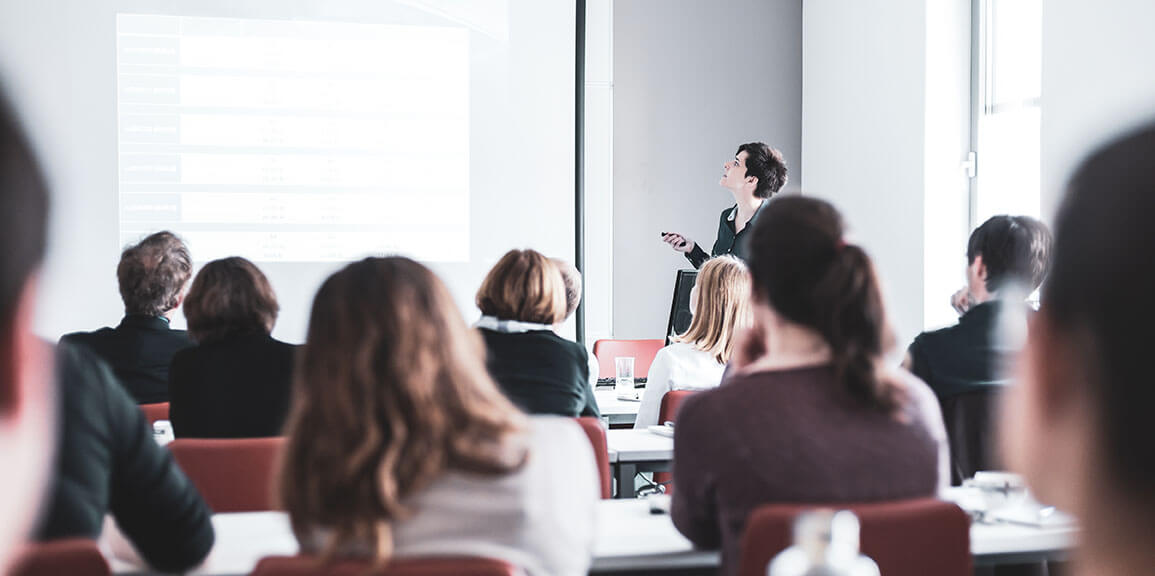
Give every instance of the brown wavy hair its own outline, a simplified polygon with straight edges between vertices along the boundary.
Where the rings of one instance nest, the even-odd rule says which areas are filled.
[[[161,231],[148,236],[135,245],[128,247],[123,251],[117,269],[119,289],[127,314],[160,316],[180,305],[180,297],[192,274],[192,260],[187,246],[178,236],[168,231]]]
[[[818,332],[830,347],[836,376],[857,400],[880,411],[895,412],[907,397],[902,382],[883,368],[883,357],[895,344],[888,324],[880,287],[872,261],[862,248],[843,240],[845,227],[841,214],[830,202],[796,195],[782,197],[771,202],[754,225],[748,264],[752,275],[755,297],[768,304],[783,318]]]
[[[483,314],[501,319],[544,324],[556,324],[564,321],[566,310],[566,292],[561,273],[551,259],[532,249],[521,250],[513,249],[504,255],[486,276],[476,296],[476,305]]]
[[[740,260],[732,256],[726,255],[713,258],[705,263],[698,275],[696,283],[698,296],[691,324],[685,333],[672,339],[678,342],[688,343],[700,350],[711,354],[720,365],[729,362],[733,349],[734,334],[737,329],[748,327],[752,321],[749,303],[750,279],[746,265]]]
[[[189,334],[200,343],[219,340],[233,334],[262,333],[268,335],[275,325],[279,309],[275,293],[266,276],[250,261],[241,257],[230,257],[209,262],[198,272],[186,296],[184,308]]]
[[[327,279],[315,296],[307,336],[295,374],[295,402],[288,428],[288,440],[279,493],[303,549],[318,548],[326,558],[341,552],[366,550],[380,563],[392,556],[392,522],[408,517],[405,498],[424,489],[448,469],[487,475],[501,475],[520,469],[527,457],[527,448],[519,438],[526,425],[523,415],[502,395],[484,367],[484,346],[477,332],[468,328],[444,284],[426,267],[405,257],[370,258],[348,265]]]

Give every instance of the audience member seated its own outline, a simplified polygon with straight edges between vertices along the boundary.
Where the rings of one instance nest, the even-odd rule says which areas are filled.
[[[557,335],[552,327],[564,319],[566,308],[565,292],[561,274],[550,259],[533,250],[510,250],[489,272],[477,294],[476,303],[483,316],[477,323],[487,348],[487,362],[490,373],[507,396],[528,414],[552,414],[566,416],[600,416],[590,379],[588,353],[584,347]]]
[[[722,574],[732,574],[737,568],[739,545],[748,512],[761,505],[774,502],[865,502],[933,496],[948,480],[948,457],[942,421],[934,395],[926,385],[908,373],[884,367],[884,356],[894,342],[886,324],[883,303],[872,263],[862,248],[844,242],[842,217],[833,206],[821,200],[796,196],[771,201],[753,227],[748,263],[753,283],[753,327],[738,338],[731,363],[733,371],[719,388],[698,393],[685,401],[678,415],[674,444],[672,518],[678,530],[700,548],[722,548]]]
[[[1010,366],[1016,351],[1007,327],[1022,323],[1030,308],[1023,300],[1043,283],[1049,262],[1050,232],[1042,222],[1025,216],[994,216],[971,233],[967,249],[967,287],[954,300],[963,313],[957,325],[920,334],[910,346],[904,366],[930,386],[940,402],[950,443],[952,484],[957,485],[978,471],[1000,468],[994,456],[994,416],[999,394],[1008,381]]]
[[[565,289],[566,307],[563,323],[572,317],[581,302],[583,293],[581,272],[572,264],[565,260],[558,258],[551,258],[553,262],[561,273]],[[590,386],[596,388],[600,369],[596,356],[587,353],[587,362],[589,369],[589,378]],[[554,328],[560,328],[560,324]]]
[[[275,339],[270,335],[279,310],[275,294],[265,275],[250,261],[238,256],[210,262],[202,268],[191,285],[184,304],[189,332],[198,345],[176,353],[170,371],[170,416],[175,437],[222,438],[264,437],[280,435],[289,409],[294,346]]]
[[[6,469],[0,479],[0,574],[6,574],[15,549],[27,536],[35,521],[37,510],[50,469],[53,452],[55,403],[52,376],[52,352],[50,346],[40,341],[33,333],[33,313],[36,306],[37,274],[45,254],[48,202],[47,183],[13,112],[0,94],[0,460]]]
[[[735,330],[750,325],[749,295],[750,285],[748,270],[743,262],[732,256],[722,256],[707,261],[700,271],[695,285],[690,294],[690,307],[693,312],[693,319],[686,333],[674,338],[673,343],[658,352],[650,368],[645,390],[635,423],[635,428],[643,429],[657,424],[663,395],[672,390],[691,390],[712,388],[718,385],[731,355]]]
[[[1155,551],[1149,543],[1155,526],[1155,442],[1151,434],[1151,408],[1155,403],[1155,388],[1151,384],[1151,356],[1155,338],[1147,329],[1155,323],[1155,309],[1145,304],[1155,290],[1155,261],[1151,257],[1155,228],[1150,220],[1155,211],[1155,177],[1150,160],[1155,156],[1155,126],[1149,126],[1100,148],[1075,171],[1055,220],[1055,238],[1051,273],[1042,290],[1040,310],[1031,319],[1030,335],[1016,385],[1009,388],[1006,409],[1002,411],[1002,448],[1010,469],[1024,474],[1033,494],[1041,501],[1077,516],[1081,529],[1073,562],[1073,574],[1103,576],[1151,574]]]
[[[410,259],[371,258],[350,265],[326,280],[316,296],[301,359],[280,492],[303,554],[363,557],[383,561],[395,556],[479,556],[500,559],[522,567],[531,575],[585,575],[591,562],[599,484],[589,441],[573,419],[524,416],[500,391],[486,371],[481,338],[466,326],[446,287],[431,271]]]
[[[117,381],[107,365],[84,348],[62,343],[57,350],[57,385],[60,398],[60,421],[56,465],[51,495],[37,536],[41,540],[99,537],[105,514],[111,514],[122,532],[151,567],[163,571],[184,571],[200,563],[212,548],[214,540],[210,509],[167,451],[153,440],[151,428],[140,410]]]
[[[168,372],[173,356],[179,351],[193,345],[185,331],[170,329],[170,318],[181,304],[185,287],[191,275],[192,266],[189,251],[182,240],[170,232],[157,232],[123,251],[117,271],[120,293],[125,306],[125,316],[117,327],[65,335],[60,342],[83,345],[106,361],[138,404],[168,402]]]

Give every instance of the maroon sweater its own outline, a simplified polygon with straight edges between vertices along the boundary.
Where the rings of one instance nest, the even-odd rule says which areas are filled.
[[[946,482],[947,451],[942,418],[933,393],[918,379],[902,371],[908,401],[898,415],[890,415],[862,406],[835,377],[831,366],[820,366],[736,376],[726,380],[721,387],[694,395],[681,406],[675,430],[673,520],[678,529],[699,548],[722,548],[722,574],[736,573],[741,538],[747,515],[760,505],[777,502],[859,502],[931,496]]]

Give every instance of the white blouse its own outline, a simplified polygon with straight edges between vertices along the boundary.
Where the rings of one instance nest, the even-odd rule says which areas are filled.
[[[652,425],[657,425],[662,398],[668,392],[674,390],[693,390],[713,388],[719,385],[726,365],[717,362],[712,354],[700,350],[688,343],[674,343],[659,350],[648,372],[646,385],[635,424],[635,429],[644,429]]]
[[[529,576],[585,576],[591,564],[595,539],[597,502],[600,498],[600,483],[591,443],[575,419],[555,416],[531,416],[530,421],[528,459],[522,468],[508,475],[486,476],[448,470],[425,489],[408,497],[401,503],[414,514],[393,524],[393,543],[395,557],[470,556],[500,559],[518,567]],[[318,528],[309,541],[314,546],[323,541],[327,531]],[[342,554],[356,556],[364,553],[364,548],[353,545]]]

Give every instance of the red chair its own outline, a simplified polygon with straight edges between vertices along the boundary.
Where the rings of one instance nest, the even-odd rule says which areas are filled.
[[[676,422],[676,415],[682,404],[688,397],[698,392],[698,390],[673,390],[665,394],[662,399],[659,412],[659,423],[662,424],[668,421]]]
[[[168,402],[163,403],[143,404],[139,405],[150,425],[160,420],[169,420],[169,408],[170,406]]]
[[[499,560],[480,558],[406,558],[393,560],[383,567],[374,569],[371,563],[366,561],[346,561],[323,563],[317,558],[302,556],[290,557],[268,557],[260,560],[250,576],[462,576],[516,576],[523,573],[519,568]]]
[[[279,468],[279,460],[284,449],[285,441],[283,437],[267,438],[225,439],[177,439],[167,445],[178,464],[198,489],[208,505],[216,512],[236,512],[273,510],[277,507],[272,495],[275,481]]]
[[[616,378],[615,357],[635,357],[635,378],[642,378],[647,377],[650,366],[657,352],[664,347],[664,340],[659,339],[651,340],[620,340],[602,339],[594,342],[593,352],[599,363],[599,378]]]
[[[593,417],[580,417],[576,419],[588,437],[592,445],[598,469],[601,487],[601,498],[606,499],[612,498],[612,484],[608,453],[607,435],[604,427],[600,419]]]
[[[971,576],[972,570],[969,536],[970,523],[968,516],[954,504],[936,499],[921,499],[861,504],[778,504],[761,507],[750,513],[743,539],[739,571],[740,576],[764,576],[771,558],[791,544],[793,522],[798,513],[818,507],[852,510],[858,517],[861,525],[860,538],[862,553],[872,558],[885,576]]]
[[[7,576],[55,576],[59,575],[80,576],[110,576],[110,567],[94,541],[85,539],[69,539],[28,545],[20,553],[7,572]]]
[[[696,390],[674,390],[666,393],[663,397],[660,405],[658,423],[663,424],[668,421],[675,422],[677,413],[685,399],[699,391]],[[654,472],[653,481],[658,484],[664,484],[666,493],[672,495],[674,487],[672,483],[672,475],[668,472]]]

